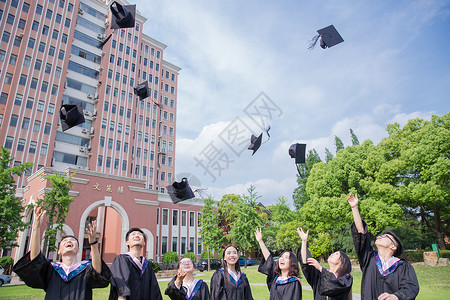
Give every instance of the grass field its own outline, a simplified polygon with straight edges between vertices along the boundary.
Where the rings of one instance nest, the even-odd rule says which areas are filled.
[[[415,299],[422,300],[433,300],[450,299],[450,266],[441,267],[414,266],[420,285],[420,291],[419,296]],[[23,285],[17,286],[6,286],[0,287],[0,299],[9,300],[40,300],[44,298],[45,294],[42,290],[33,289]],[[265,276],[257,271],[256,267],[251,267],[243,270],[246,274],[251,284],[252,293],[255,300],[262,300],[269,299],[269,295],[268,290],[265,284]],[[352,272],[354,278],[353,293],[360,293],[361,272],[355,268]],[[109,288],[103,289],[94,289],[94,299],[103,300],[108,298],[109,292]],[[196,277],[209,282],[213,272],[197,272]],[[303,290],[303,299],[308,300],[313,300],[313,295],[311,291]],[[160,278],[159,285],[163,295],[168,283],[167,278],[164,282]],[[301,277],[302,285],[308,285],[305,279]],[[164,294],[163,300],[170,300]]]

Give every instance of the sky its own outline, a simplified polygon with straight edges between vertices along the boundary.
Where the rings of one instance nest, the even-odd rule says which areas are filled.
[[[186,176],[193,189],[202,188],[202,195],[210,195],[218,202],[224,194],[248,194],[247,189],[254,185],[263,205],[275,204],[278,198],[284,196],[292,208],[292,193],[296,186],[297,171],[293,160],[288,154],[289,145],[296,143],[307,143],[307,151],[315,149],[324,160],[326,147],[335,154],[334,136],[341,138],[345,146],[351,145],[350,127],[361,142],[368,139],[377,144],[387,136],[386,125],[396,122],[403,126],[410,119],[417,118],[430,119],[432,114],[442,115],[450,111],[450,0],[312,1],[299,0],[285,1],[218,1],[214,0],[184,1],[179,0],[163,1],[135,0],[138,11],[148,19],[143,28],[144,33],[165,44],[164,60],[179,66],[175,169],[176,181]],[[308,50],[309,42],[319,30],[331,24],[335,26],[345,41],[329,49],[323,49],[317,44],[313,50]],[[248,149],[251,133],[257,136],[263,132],[263,145],[254,155]],[[263,130],[270,125],[270,139]]]

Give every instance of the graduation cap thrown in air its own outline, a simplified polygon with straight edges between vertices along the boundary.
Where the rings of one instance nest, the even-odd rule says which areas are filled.
[[[144,99],[150,96],[149,94],[148,81],[146,81],[144,82],[139,84],[135,87],[134,88],[134,94],[138,96],[139,96],[140,100]]]
[[[60,118],[61,122],[62,130],[65,131],[77,125],[84,123],[85,121],[81,102],[80,102],[75,105],[67,104],[62,105],[60,109]]]
[[[111,23],[111,29],[128,28],[134,28],[135,24],[136,5],[122,5],[115,1],[111,4],[110,9],[112,14]]]
[[[295,158],[295,162],[297,169],[298,172],[301,178],[305,178],[304,177],[301,173],[298,164],[306,163],[305,162],[305,156],[306,148],[306,144],[300,144],[296,143],[291,145],[288,152],[291,158]]]
[[[172,185],[166,187],[169,195],[171,198],[173,203],[175,204],[182,201],[190,199],[195,197],[194,193],[193,192],[188,183],[187,177],[183,177],[180,183],[175,181]]]
[[[300,144],[296,143],[298,144],[292,144],[289,149],[289,154],[291,158],[295,158],[295,163],[297,164],[301,163],[305,163],[305,156],[306,144]]]
[[[310,44],[309,49],[315,48],[314,47],[320,37],[320,46],[324,49],[329,48],[340,43],[344,41],[342,37],[333,25],[330,25],[317,31],[318,34],[313,38]]]
[[[248,150],[253,150],[252,157],[256,152],[259,148],[260,148],[262,140],[262,134],[263,136],[262,132],[258,137],[252,134],[251,137],[251,143],[248,148]]]

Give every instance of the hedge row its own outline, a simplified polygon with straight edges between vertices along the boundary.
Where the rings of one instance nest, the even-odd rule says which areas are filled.
[[[425,251],[428,252],[431,250],[418,250],[414,251],[405,251],[400,257],[411,263],[416,262],[423,262],[423,254]],[[441,258],[449,258],[450,260],[450,250],[440,250],[440,254]]]

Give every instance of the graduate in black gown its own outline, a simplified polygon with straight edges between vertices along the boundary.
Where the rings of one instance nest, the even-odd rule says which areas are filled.
[[[345,300],[352,299],[352,287],[353,279],[350,274],[351,270],[351,262],[348,256],[343,251],[336,251],[329,256],[327,260],[330,266],[329,270],[324,268],[312,257],[307,247],[307,241],[309,233],[309,229],[306,233],[301,228],[297,228],[297,232],[302,241],[301,250],[299,254],[299,259],[303,273],[307,281],[311,286],[313,290],[315,300]]]
[[[278,261],[274,261],[272,255],[264,244],[261,229],[256,229],[255,236],[260,246],[263,255],[263,259],[260,264],[258,271],[268,276],[266,280],[270,295],[270,300],[295,299],[302,299],[302,287],[299,277],[299,270],[298,261],[296,255],[290,251],[284,251],[279,257]]]
[[[92,288],[104,288],[108,286],[111,277],[111,273],[108,267],[101,259],[96,239],[96,222],[92,222],[86,230],[88,234],[91,247],[92,262],[88,261],[78,261],[77,255],[79,251],[79,244],[77,239],[73,236],[66,236],[62,238],[58,246],[57,254],[61,256],[61,262],[50,262],[40,251],[40,243],[41,239],[40,230],[41,220],[45,215],[46,211],[42,211],[40,207],[34,206],[34,218],[32,234],[30,244],[30,251],[14,265],[13,270],[25,283],[28,287],[44,289],[46,293],[45,299],[73,300],[84,299],[92,299]]]
[[[113,276],[111,283],[111,287],[109,299],[114,300],[118,299],[120,300],[125,299],[142,300],[146,299],[157,300],[161,300],[162,296],[152,265],[145,257],[141,256],[142,250],[145,244],[145,236],[142,230],[138,228],[131,228],[126,235],[126,242],[129,252],[117,256],[112,263],[111,269]]]
[[[239,256],[237,248],[231,245],[225,248],[223,252],[222,264],[221,269],[217,270],[213,275],[210,282],[211,300],[251,300],[253,299],[249,283],[245,273],[240,271],[239,260]]]
[[[185,257],[178,262],[177,267],[177,275],[173,277],[169,283],[167,288],[165,294],[169,296],[171,300],[209,300],[210,298],[209,289],[207,283],[200,279],[194,279],[193,275],[194,269],[194,263],[191,258]]]
[[[361,291],[362,299],[392,300],[415,299],[419,292],[419,284],[413,267],[406,261],[398,258],[402,252],[402,245],[400,241],[393,232],[387,231],[376,238],[375,245],[378,251],[376,251],[372,248],[370,235],[366,224],[361,218],[358,207],[358,196],[350,193],[348,200],[351,207],[354,220],[351,229],[355,248],[362,272]]]

